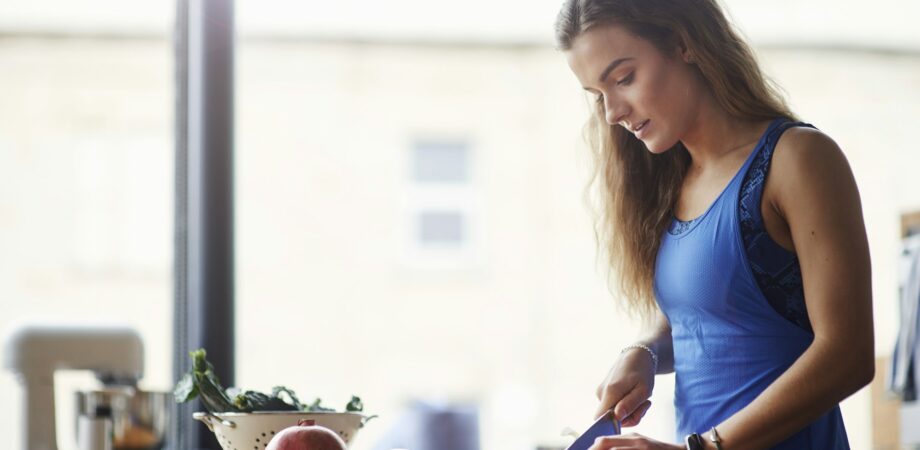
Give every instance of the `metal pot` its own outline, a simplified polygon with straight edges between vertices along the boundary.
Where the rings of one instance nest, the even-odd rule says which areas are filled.
[[[112,450],[162,450],[167,442],[166,436],[169,423],[169,412],[172,393],[145,391],[128,386],[112,386],[97,390],[76,392],[77,417],[91,417],[110,416],[112,420]],[[81,442],[81,436],[77,436],[77,441]]]

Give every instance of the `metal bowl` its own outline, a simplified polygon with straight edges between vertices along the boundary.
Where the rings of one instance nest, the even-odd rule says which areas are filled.
[[[76,395],[77,419],[81,416],[111,416],[113,425],[113,450],[162,450],[167,442],[166,436],[169,424],[169,414],[172,393],[145,391],[127,386],[119,386],[89,391],[78,391]],[[77,436],[78,442],[81,436]]]

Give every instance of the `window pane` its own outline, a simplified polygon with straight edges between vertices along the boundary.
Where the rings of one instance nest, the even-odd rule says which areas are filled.
[[[557,433],[565,426],[580,428],[594,405],[589,395],[573,402],[610,364],[596,359],[596,330],[608,326],[612,310],[602,278],[595,276],[595,249],[589,215],[582,209],[583,187],[589,174],[580,170],[580,149],[574,149],[584,117],[582,96],[574,91],[558,54],[550,46],[415,44],[297,36],[275,39],[243,35],[238,51],[238,120],[237,380],[243,387],[264,389],[282,383],[306,397],[316,396],[341,409],[353,393],[363,397],[368,412],[381,415],[358,434],[353,450],[385,449],[384,438],[396,432],[406,405],[417,399],[472,403],[480,411],[482,449],[529,448],[561,441]],[[646,427],[662,437],[670,434],[668,398],[655,399],[660,414],[646,420]],[[637,331],[625,319],[615,335],[604,337],[606,347],[626,345]]]
[[[551,23],[559,3],[475,2],[386,2],[336,1],[319,8],[289,0],[240,1],[239,108],[239,229],[239,381],[254,388],[285,382],[341,404],[352,393],[363,394],[369,411],[382,415],[360,432],[354,450],[372,450],[401,424],[399,412],[416,398],[468,401],[479,406],[483,449],[522,449],[563,442],[557,432],[565,425],[580,430],[596,404],[590,393],[613,362],[617,350],[637,336],[637,322],[617,313],[599,269],[591,215],[583,206],[583,188],[593,169],[581,132],[591,110],[560,53],[552,49]],[[894,286],[892,260],[898,212],[920,206],[917,152],[910,126],[920,114],[915,38],[920,27],[896,26],[917,14],[874,20],[855,35],[849,31],[857,21],[840,14],[819,30],[798,10],[794,33],[764,2],[730,2],[743,28],[760,38],[763,70],[779,81],[801,118],[833,133],[851,159],[860,186],[878,275],[877,298],[889,298]],[[462,225],[431,225],[429,238],[459,237],[472,242],[471,264],[449,264],[457,249],[416,248],[422,213],[460,211]],[[673,377],[658,377],[652,408],[637,431],[665,439],[673,435]],[[856,395],[844,402],[844,415],[854,448],[870,448],[871,419],[865,395]],[[896,307],[877,308],[879,342],[894,342]],[[872,50],[899,35],[906,52]],[[847,0],[845,11],[862,11],[877,4]],[[417,265],[442,262],[449,270],[420,270]],[[308,336],[334,336],[335,345],[304,338]],[[840,4],[824,0],[810,3],[805,9]],[[837,47],[841,35],[858,48]],[[874,8],[872,16],[899,9]]]
[[[414,151],[415,180],[421,182],[450,182],[455,183],[467,181],[468,173],[468,150],[466,145],[461,143],[447,143],[428,142],[417,144]]]
[[[465,238],[463,217],[460,213],[450,212],[424,212],[419,215],[419,238],[422,245],[441,244],[451,244],[458,245],[462,243]]]

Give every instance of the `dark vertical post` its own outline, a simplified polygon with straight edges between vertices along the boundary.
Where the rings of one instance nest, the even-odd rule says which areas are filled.
[[[178,0],[176,47],[177,76],[176,167],[176,245],[175,338],[174,371],[177,379],[189,369],[188,351],[202,347],[207,349],[208,357],[225,386],[234,385],[234,198],[233,169],[234,129],[234,29],[232,0]],[[219,449],[216,439],[203,425],[192,423],[191,412],[202,408],[200,403],[178,408],[174,425],[177,432],[176,449]]]
[[[174,101],[175,177],[174,216],[174,258],[173,275],[174,279],[173,326],[173,379],[177,381],[190,369],[190,362],[187,353],[190,346],[189,339],[187,266],[187,201],[188,195],[187,174],[187,161],[188,157],[187,140],[188,66],[188,0],[176,0],[176,16],[173,34],[175,96]],[[197,442],[197,427],[193,427],[188,419],[198,405],[176,405],[171,412],[170,436],[173,442],[168,443],[169,450],[192,449],[191,443],[193,439]]]

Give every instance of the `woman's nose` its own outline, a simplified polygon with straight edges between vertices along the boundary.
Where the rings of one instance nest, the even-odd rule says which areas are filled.
[[[609,125],[618,125],[628,113],[628,107],[621,102],[617,101],[610,96],[604,95],[605,119]]]

